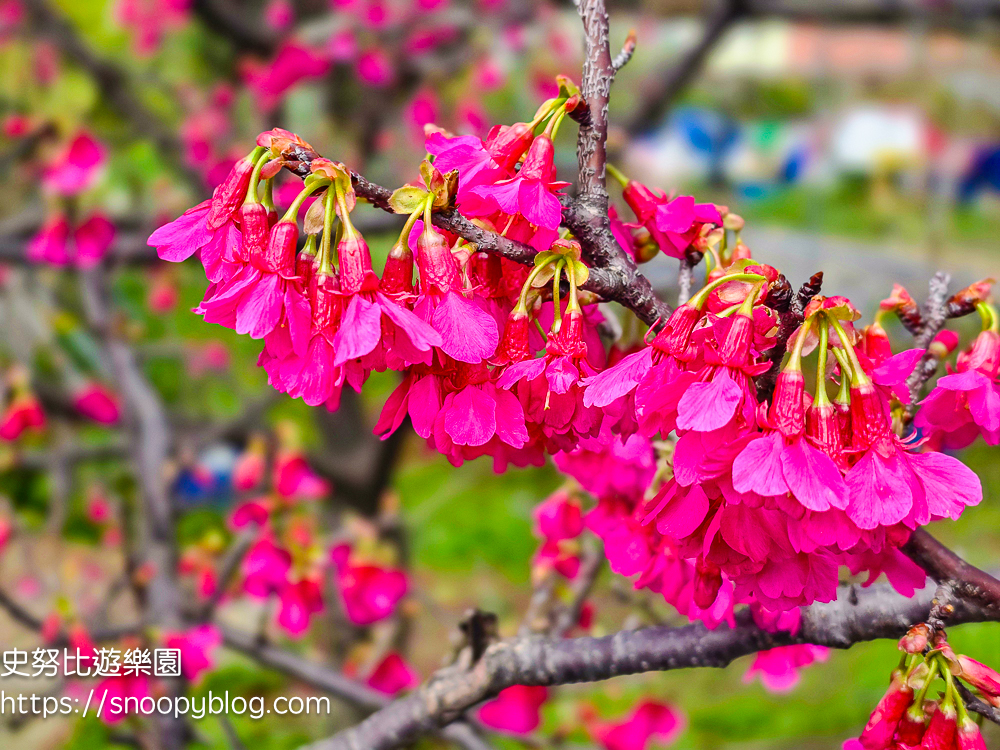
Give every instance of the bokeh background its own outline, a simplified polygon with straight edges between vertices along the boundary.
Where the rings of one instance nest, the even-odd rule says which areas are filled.
[[[578,80],[581,57],[579,20],[571,4],[522,0],[269,0],[0,0],[0,259],[0,360],[6,373],[26,371],[49,416],[46,432],[0,446],[0,500],[9,534],[0,563],[0,585],[40,616],[82,600],[94,618],[109,601],[97,592],[119,570],[95,496],[126,505],[135,485],[115,430],[80,423],[61,404],[60,383],[103,374],[74,283],[52,258],[28,262],[30,242],[61,212],[80,219],[99,211],[116,229],[106,260],[114,270],[113,298],[145,372],[167,406],[178,446],[167,470],[177,504],[179,549],[194,569],[232,539],[233,468],[255,438],[296,446],[332,488],[318,503],[330,523],[391,547],[391,560],[409,570],[412,589],[398,618],[365,638],[344,637],[333,613],[318,615],[307,636],[289,647],[330,666],[359,665],[380,638],[404,645],[418,672],[427,675],[439,665],[458,623],[470,606],[497,613],[502,634],[515,632],[531,593],[534,506],[562,482],[552,467],[495,473],[483,459],[454,469],[405,430],[384,444],[371,437],[371,426],[394,380],[374,375],[362,399],[345,395],[342,410],[332,415],[272,393],[256,364],[257,345],[189,313],[204,293],[205,279],[196,266],[159,264],[144,241],[150,230],[205,197],[263,129],[282,126],[383,185],[396,186],[416,176],[426,123],[483,136],[492,124],[528,120],[562,73]],[[849,295],[868,316],[898,281],[920,299],[934,270],[950,271],[958,287],[1000,269],[1000,4],[986,0],[743,0],[723,2],[653,0],[610,3],[613,47],[635,28],[638,49],[615,83],[612,98],[611,160],[631,178],[729,206],[746,219],[745,242],[795,283],[822,269],[827,293]],[[616,717],[646,696],[682,707],[690,724],[673,748],[837,748],[863,724],[896,661],[893,643],[856,646],[806,670],[792,691],[777,695],[743,679],[749,659],[720,670],[657,674],[554,690],[540,729],[526,739],[493,738],[498,748],[592,748],[580,723],[582,706]],[[935,533],[974,564],[995,569],[1000,542],[1000,467],[995,450],[979,447],[966,457],[984,479],[986,501]],[[287,749],[334,730],[353,716],[345,708],[331,717],[196,722],[197,747],[230,748],[232,729],[246,748]],[[116,732],[95,720],[1,718],[0,747],[98,749],[117,745]],[[595,635],[677,618],[663,602],[605,571],[593,595]],[[303,686],[224,651],[217,669],[195,690],[269,695],[305,694]],[[99,174],[72,195],[44,188],[42,176],[81,133],[96,140],[104,154]],[[951,636],[956,649],[1000,665],[996,627],[961,627]],[[377,256],[388,251],[399,223],[362,206],[358,222]],[[0,646],[31,648],[38,638],[0,610]],[[658,287],[671,294],[677,263],[658,257],[646,269]],[[561,177],[575,171],[572,128],[565,127],[557,155]],[[240,624],[260,615],[236,605],[224,614]]]

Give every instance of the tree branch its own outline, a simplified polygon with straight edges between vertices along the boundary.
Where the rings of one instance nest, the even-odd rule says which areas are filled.
[[[900,549],[926,572],[936,583],[950,585],[958,597],[975,602],[992,612],[1000,612],[1000,582],[996,578],[966,562],[923,529],[918,527],[911,535],[909,540]]]
[[[598,294],[604,299],[618,302],[635,313],[640,319],[649,324],[669,315],[670,307],[656,296],[648,279],[640,273],[627,255],[615,250],[617,243],[608,230],[606,235],[594,232],[591,224],[580,214],[578,204],[574,202],[564,210],[565,223],[578,238],[585,250],[590,249],[590,278],[581,288]],[[480,250],[497,254],[524,265],[533,265],[535,252],[532,247],[478,226],[453,209],[432,215],[435,226],[458,235],[477,246]],[[386,212],[393,212],[388,203],[392,191],[368,180],[363,176],[352,172],[352,179],[357,195]],[[300,147],[294,147],[283,154],[286,168],[303,178],[309,174],[311,161],[319,156],[314,150]],[[607,215],[605,202],[605,223]]]
[[[746,612],[740,614],[736,628],[720,627],[713,631],[698,623],[682,627],[659,626],[602,637],[553,640],[535,637],[519,637],[492,645],[470,670],[456,665],[440,670],[416,692],[385,707],[360,724],[333,737],[308,746],[309,750],[392,750],[445,725],[472,706],[513,685],[555,685],[603,680],[622,675],[696,667],[723,667],[740,657],[779,646],[807,643],[845,649],[858,642],[884,638],[900,638],[913,624],[927,620],[934,588],[928,586],[909,599],[879,584],[868,589],[842,588],[836,601],[804,608],[798,633],[769,632],[756,626]],[[952,623],[996,621],[1000,615],[965,600],[958,600]]]

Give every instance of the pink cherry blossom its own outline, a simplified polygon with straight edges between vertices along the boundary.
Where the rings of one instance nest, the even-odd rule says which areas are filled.
[[[222,642],[222,637],[219,631],[214,625],[206,624],[193,627],[183,632],[169,632],[164,634],[164,644],[167,648],[180,650],[180,663],[184,677],[191,682],[197,682],[203,673],[212,669],[216,662],[216,653]]]
[[[357,625],[369,625],[389,617],[395,610],[398,603],[407,592],[408,584],[404,571],[369,564],[359,563],[354,560],[349,547],[340,545],[330,552],[335,566],[336,580],[342,597],[345,613],[350,620]]]
[[[391,652],[382,659],[369,676],[366,682],[372,688],[388,695],[395,695],[402,691],[411,689],[420,683],[419,676],[411,665],[397,652]]]
[[[114,424],[119,420],[121,411],[118,397],[111,391],[97,382],[92,382],[85,385],[73,394],[73,404],[75,409],[85,417],[101,424]]]
[[[548,690],[544,687],[515,685],[502,690],[495,699],[487,702],[479,709],[478,716],[480,721],[487,726],[499,730],[522,735],[527,734],[535,730],[541,722],[540,709],[548,697]]]
[[[750,667],[744,675],[743,680],[748,683],[758,676],[764,686],[768,691],[776,693],[788,692],[798,684],[801,678],[801,669],[815,662],[826,662],[830,650],[826,647],[803,644],[780,647],[757,653]]]
[[[652,742],[659,746],[667,746],[676,741],[686,728],[686,719],[679,709],[666,704],[647,700],[638,704],[628,717],[618,722],[606,723],[592,720],[587,723],[588,733],[607,750],[646,750]]]
[[[93,185],[107,160],[107,149],[89,133],[81,130],[63,149],[54,159],[45,166],[42,173],[42,184],[44,188],[59,195],[70,196],[79,194]]]

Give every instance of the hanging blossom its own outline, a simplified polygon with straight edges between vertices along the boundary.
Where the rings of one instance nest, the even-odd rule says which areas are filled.
[[[889,688],[879,702],[859,737],[844,741],[843,750],[891,750],[902,747],[917,747],[932,750],[987,750],[977,722],[969,715],[964,698],[958,690],[962,681],[992,705],[997,705],[997,693],[1000,688],[1000,673],[963,654],[956,655],[948,643],[944,630],[932,633],[926,624],[915,625],[900,641],[899,648],[903,652],[898,666],[892,673]]]
[[[581,101],[576,87],[562,78],[531,121],[492,128],[486,137],[454,136],[425,123],[426,159],[415,179],[380,204],[407,219],[380,273],[353,218],[364,181],[342,164],[319,158],[302,138],[279,129],[260,134],[255,149],[235,164],[211,198],[153,233],[149,241],[166,261],[199,257],[209,283],[197,313],[261,342],[259,362],[274,387],[311,405],[336,409],[344,386],[360,391],[372,372],[397,371],[399,383],[383,407],[374,431],[387,438],[408,419],[419,436],[454,464],[490,455],[496,468],[542,464],[548,454],[598,499],[593,509],[581,509],[582,525],[603,539],[612,569],[709,627],[734,622],[734,608],[746,604],[775,615],[835,596],[840,565],[871,582],[883,573],[904,594],[923,584],[923,575],[898,552],[913,530],[935,519],[955,518],[982,498],[980,482],[961,462],[935,449],[996,436],[996,325],[982,285],[959,306],[981,305],[983,332],[917,411],[917,432],[905,432],[911,372],[930,363],[922,350],[895,352],[881,323],[855,327],[860,316],[847,299],[815,297],[783,352],[772,351],[787,315],[779,304],[785,283],[777,269],[755,260],[740,236],[744,221],[726,208],[653,190],[618,175],[634,225],[609,212],[609,224],[623,250],[640,263],[656,254],[708,258],[705,285],[639,342],[629,333],[607,353],[602,335],[613,327],[586,287],[590,274],[577,239],[563,226],[554,135]],[[264,524],[248,586],[278,597],[287,589],[289,622],[318,606],[308,589],[330,564],[362,620],[384,617],[405,590],[398,578],[370,572],[376,606],[342,559],[295,569],[267,516],[274,505],[246,505],[238,521]],[[516,265],[437,227],[438,214],[456,209],[482,227],[537,248],[533,266]],[[577,527],[559,504],[539,516],[539,564],[573,575]],[[275,179],[283,166],[304,178],[283,216],[274,207]],[[238,483],[256,488],[261,476],[260,455],[248,450]],[[880,314],[914,315],[915,305],[900,288]],[[316,483],[305,473],[295,495],[316,494]],[[816,384],[806,383],[809,357],[815,357]],[[948,350],[945,336],[931,350]]]

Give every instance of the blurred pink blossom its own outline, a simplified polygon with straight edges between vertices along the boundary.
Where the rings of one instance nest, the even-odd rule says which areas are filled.
[[[114,424],[120,419],[120,407],[118,397],[106,387],[95,381],[85,384],[74,393],[72,397],[74,408],[83,416],[101,424]]]
[[[195,683],[203,673],[213,668],[216,662],[215,652],[221,646],[222,640],[221,634],[215,626],[210,624],[204,624],[182,632],[169,632],[165,634],[164,644],[167,648],[179,650],[182,673],[186,679]]]
[[[357,60],[356,73],[361,82],[377,88],[385,87],[393,82],[395,75],[392,63],[387,54],[381,48],[369,48],[361,53]]]
[[[778,693],[790,691],[797,685],[801,678],[800,669],[815,662],[825,662],[829,654],[829,648],[808,644],[802,644],[775,648],[757,653],[750,667],[744,675],[743,682],[750,683],[758,675],[767,691]]]
[[[515,685],[502,690],[496,698],[484,704],[479,711],[479,718],[482,723],[492,728],[516,734],[528,734],[537,728],[541,722],[540,709],[549,696],[546,687]]]
[[[253,60],[244,61],[241,72],[244,82],[256,95],[258,105],[265,110],[271,110],[288,91],[301,81],[322,76],[329,70],[330,61],[312,49],[294,41],[288,41],[283,43],[271,61],[263,63]]]
[[[420,683],[419,676],[410,664],[397,652],[390,652],[376,667],[367,680],[367,684],[374,689],[389,695],[393,695],[416,686]]]
[[[107,161],[107,148],[86,131],[80,131],[51,162],[44,167],[42,174],[42,184],[47,190],[61,195],[70,196],[79,194],[93,185],[100,171]]]

